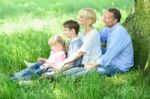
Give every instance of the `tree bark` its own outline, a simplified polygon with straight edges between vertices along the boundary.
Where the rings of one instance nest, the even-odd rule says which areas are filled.
[[[134,56],[135,64],[135,66],[146,71],[150,71],[150,0],[135,0],[133,10],[132,8],[132,13],[128,16],[124,25],[125,25],[125,26],[128,30],[131,35],[133,42],[135,58]]]

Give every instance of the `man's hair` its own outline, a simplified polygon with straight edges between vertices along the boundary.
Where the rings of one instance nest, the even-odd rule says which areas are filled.
[[[75,30],[76,34],[78,34],[80,26],[78,22],[73,20],[68,20],[64,22],[63,25],[65,28],[69,28],[70,30],[73,29]]]
[[[121,14],[119,10],[115,8],[110,8],[106,10],[110,11],[109,12],[113,13],[114,17],[114,18],[118,20],[118,22],[120,22],[121,16]]]

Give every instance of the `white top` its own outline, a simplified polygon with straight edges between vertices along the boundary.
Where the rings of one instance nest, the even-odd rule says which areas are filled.
[[[97,61],[97,59],[99,59],[101,57],[102,53],[101,49],[100,34],[96,31],[98,30],[94,29],[89,32],[91,33],[89,33],[85,36],[84,37],[84,32],[81,32],[80,34],[80,38],[83,42],[83,44],[79,50],[82,52],[86,53],[83,55],[82,64],[85,65],[89,63],[92,63]]]

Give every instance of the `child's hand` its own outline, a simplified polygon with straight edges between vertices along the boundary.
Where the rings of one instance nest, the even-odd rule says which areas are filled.
[[[57,69],[60,70],[65,66],[65,63],[63,61],[61,64],[60,63],[58,67],[57,65]]]
[[[55,65],[54,63],[44,63],[48,66],[46,67],[53,67],[54,69]]]
[[[46,64],[42,64],[44,65],[40,66],[41,69],[46,69],[48,66]]]
[[[37,61],[42,62],[46,62],[48,60],[45,58],[39,57],[38,56]]]

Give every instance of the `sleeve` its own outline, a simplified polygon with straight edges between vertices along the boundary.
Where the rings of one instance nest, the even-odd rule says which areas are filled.
[[[122,31],[118,30],[111,33],[114,33],[112,34],[110,43],[108,47],[107,46],[107,50],[105,54],[104,55],[103,54],[101,58],[97,60],[97,63],[104,66],[108,66],[112,60],[113,59],[120,53],[124,50],[129,43],[129,40],[128,40],[126,31]]]
[[[72,51],[73,49],[72,53],[74,53],[80,49],[82,45],[82,42],[80,41],[78,42],[74,45]]]

